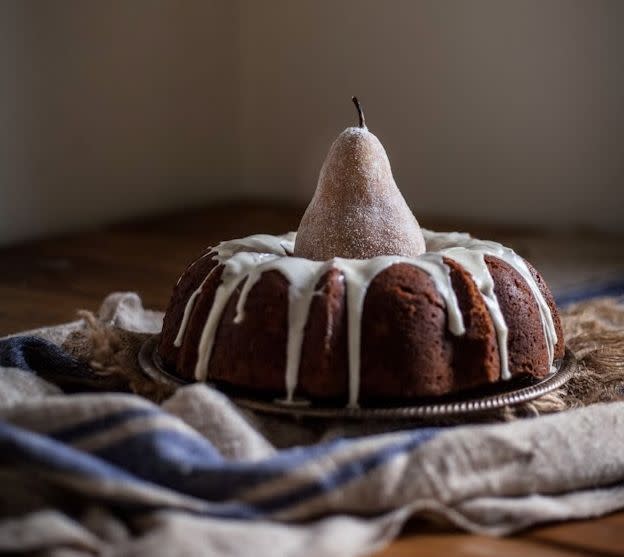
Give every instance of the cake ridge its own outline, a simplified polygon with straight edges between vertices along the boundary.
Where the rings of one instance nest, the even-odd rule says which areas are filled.
[[[531,273],[526,263],[514,250],[499,243],[488,240],[481,240],[464,233],[450,232],[434,232],[423,228],[423,234],[426,244],[435,243],[438,251],[446,254],[455,247],[462,247],[468,250],[480,252],[484,255],[490,255],[503,260],[520,273],[531,290],[539,308],[550,364],[553,365],[555,347],[558,341],[556,329],[551,311],[535,279]]]

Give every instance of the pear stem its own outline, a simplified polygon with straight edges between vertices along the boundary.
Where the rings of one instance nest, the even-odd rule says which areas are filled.
[[[363,110],[356,96],[352,96],[352,100],[356,107],[358,113],[359,119],[359,127],[362,128],[366,128],[365,118],[364,115]]]

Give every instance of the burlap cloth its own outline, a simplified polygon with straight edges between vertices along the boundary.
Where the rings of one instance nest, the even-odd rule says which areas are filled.
[[[622,298],[598,298],[572,305],[560,312],[567,346],[578,358],[579,370],[566,385],[535,400],[501,410],[488,413],[486,417],[487,421],[510,421],[521,417],[548,414],[601,402],[624,400],[624,306]],[[117,326],[107,317],[83,310],[78,313],[84,326],[70,333],[63,343],[63,347],[74,356],[89,363],[95,377],[93,384],[94,388],[125,390],[141,395],[155,402],[160,402],[173,394],[173,389],[155,382],[143,373],[138,363],[138,351],[149,335]]]

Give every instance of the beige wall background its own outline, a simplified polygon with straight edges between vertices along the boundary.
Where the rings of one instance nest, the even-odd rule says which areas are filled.
[[[102,2],[21,0],[0,3],[0,244],[38,236],[224,198],[235,183],[238,164],[237,120],[238,62],[238,5],[229,2],[144,0]]]
[[[624,187],[624,3],[618,1],[526,0],[420,1],[227,1],[41,2],[0,2],[0,243],[5,243],[143,214],[226,199],[263,198],[305,203],[312,194],[322,160],[333,138],[356,118],[349,97],[356,93],[363,100],[369,126],[387,147],[398,184],[417,215],[561,228],[584,227],[623,231]]]

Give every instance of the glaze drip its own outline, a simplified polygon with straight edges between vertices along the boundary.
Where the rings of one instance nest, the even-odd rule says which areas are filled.
[[[489,255],[499,258],[507,263],[519,272],[529,287],[537,303],[539,310],[548,352],[549,361],[552,370],[555,346],[558,340],[551,311],[538,285],[523,259],[511,249],[497,242],[480,240],[472,237],[468,234],[455,232],[445,233],[434,232],[423,229],[424,235],[428,250],[444,253],[458,247],[484,256]]]
[[[456,296],[450,281],[450,271],[439,254],[424,254],[414,259],[398,256],[382,256],[364,260],[356,260],[335,258],[331,260],[332,266],[340,270],[345,278],[346,288],[348,331],[349,398],[348,406],[356,408],[358,404],[360,380],[361,333],[361,319],[366,293],[371,282],[381,272],[392,265],[399,263],[405,263],[421,269],[429,274],[446,305],[450,331],[457,336],[466,332]]]
[[[494,290],[494,283],[485,261],[483,253],[466,249],[462,247],[445,248],[439,252],[445,256],[461,264],[471,275],[483,298],[495,328],[499,350],[501,377],[504,380],[510,379],[511,375],[509,368],[507,343],[508,329]]]
[[[382,256],[366,259],[347,259],[335,258],[324,262],[290,256],[294,250],[295,232],[277,236],[263,234],[222,242],[208,254],[223,267],[221,281],[215,293],[215,298],[201,333],[194,377],[199,381],[206,380],[216,332],[224,310],[232,295],[239,289],[234,322],[241,323],[245,318],[245,305],[249,294],[264,272],[277,271],[288,280],[288,328],[285,377],[286,401],[292,404],[297,386],[304,332],[311,304],[321,277],[331,269],[339,269],[345,281],[348,328],[349,407],[357,407],[360,387],[361,319],[366,293],[372,280],[384,270],[397,263],[408,264],[427,272],[445,303],[450,333],[459,336],[465,333],[464,322],[450,278],[450,270],[443,260],[444,256],[456,261],[471,274],[482,295],[495,327],[501,361],[501,379],[510,378],[507,351],[507,327],[494,292],[494,284],[484,259],[485,254],[499,257],[516,269],[525,279],[538,303],[551,364],[557,339],[550,309],[524,261],[510,249],[494,242],[481,241],[461,233],[439,233],[423,230],[428,252],[418,257]],[[212,271],[189,297],[174,344],[180,347],[194,305]]]

